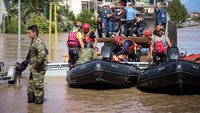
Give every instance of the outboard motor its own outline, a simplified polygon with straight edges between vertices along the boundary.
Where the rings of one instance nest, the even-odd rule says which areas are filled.
[[[178,60],[180,56],[178,47],[168,47],[167,52],[167,53],[169,60]]]
[[[111,60],[112,54],[112,48],[109,46],[103,46],[101,49],[101,55],[103,60]]]

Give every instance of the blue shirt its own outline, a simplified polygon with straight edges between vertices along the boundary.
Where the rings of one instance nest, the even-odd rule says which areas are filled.
[[[136,10],[131,7],[127,7],[126,10],[126,20],[134,20],[136,14]]]
[[[101,17],[104,19],[107,19],[107,15],[108,11],[104,9],[101,13]]]
[[[158,24],[166,23],[167,21],[167,17],[166,13],[162,7],[160,10],[156,12],[157,25]]]
[[[132,46],[133,42],[131,40],[128,40],[124,41],[124,44],[122,48],[116,55],[118,56],[122,54],[126,53],[126,52],[128,48],[128,47]]]
[[[108,14],[115,14],[109,18],[108,19],[108,20],[115,21],[116,19],[117,14],[116,10],[114,10],[110,9],[108,12]]]

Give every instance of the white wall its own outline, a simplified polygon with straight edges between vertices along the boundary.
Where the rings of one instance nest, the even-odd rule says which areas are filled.
[[[76,17],[81,11],[82,7],[81,6],[81,1],[83,0],[69,0],[70,9],[69,7],[70,11],[71,9],[71,12],[72,10]]]
[[[5,5],[3,0],[0,0],[0,25],[2,21],[2,17],[3,13],[6,13],[6,10]]]
[[[89,3],[89,1],[94,3],[98,3],[97,2],[96,0],[68,0],[68,2],[67,2],[69,6],[70,11],[74,11],[73,12],[75,15],[76,17],[82,10],[82,6],[81,1],[86,1],[84,2],[88,1]],[[92,7],[91,5],[90,7]],[[89,5],[89,4],[88,3],[88,5]]]

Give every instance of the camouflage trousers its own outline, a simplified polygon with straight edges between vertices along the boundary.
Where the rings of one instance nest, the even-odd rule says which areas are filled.
[[[35,102],[41,103],[43,102],[44,94],[44,77],[45,71],[39,71],[39,72],[36,70],[32,69],[31,73],[29,77],[28,88],[27,86],[28,101],[31,102],[31,101],[33,102],[37,101]]]
[[[91,60],[93,60],[97,58],[97,56],[96,51],[92,48],[88,47],[87,47],[83,49],[82,49],[80,53],[78,61],[75,63],[80,64],[90,61]]]

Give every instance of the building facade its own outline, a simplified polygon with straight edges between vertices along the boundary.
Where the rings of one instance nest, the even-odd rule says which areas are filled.
[[[95,12],[97,12],[98,8],[99,5],[111,3],[114,1],[112,0],[66,0],[66,4],[67,4],[70,11],[74,11],[73,12],[75,15],[76,16],[83,10],[89,10]]]

